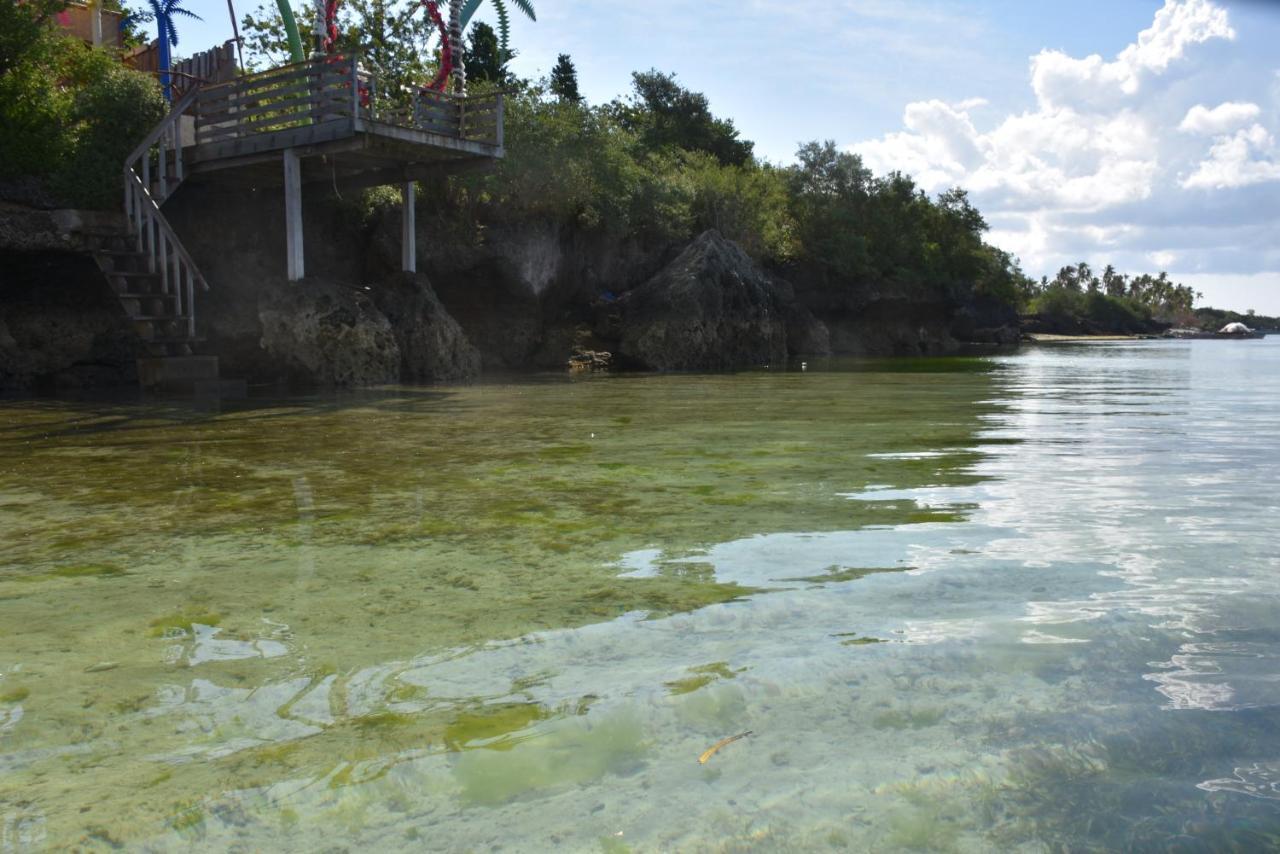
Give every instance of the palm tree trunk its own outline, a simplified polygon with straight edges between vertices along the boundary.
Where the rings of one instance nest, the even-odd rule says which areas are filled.
[[[160,81],[166,102],[172,102],[172,94],[170,74],[171,58],[169,23],[167,19],[157,16],[157,22],[159,55],[158,60],[160,75]]]
[[[466,89],[466,80],[465,61],[463,55],[462,21],[461,17],[463,0],[450,0],[450,14],[448,31],[450,48],[454,64],[453,73],[455,94],[465,95]]]

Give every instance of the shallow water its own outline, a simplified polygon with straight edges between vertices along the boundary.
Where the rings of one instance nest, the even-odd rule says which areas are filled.
[[[227,403],[218,408],[136,401],[7,401],[0,410],[0,850],[107,848],[565,850],[919,849],[956,851],[1094,849],[1256,850],[1280,846],[1280,562],[1274,539],[1280,457],[1280,339],[1253,342],[1172,342],[1046,347],[994,358],[811,364],[808,371],[709,376],[603,377]],[[751,731],[701,763],[698,756],[724,738]]]

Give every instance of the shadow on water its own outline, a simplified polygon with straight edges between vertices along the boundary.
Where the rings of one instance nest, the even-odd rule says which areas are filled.
[[[94,435],[131,431],[156,431],[231,415],[241,422],[264,422],[308,416],[323,416],[349,409],[360,408],[407,415],[450,411],[451,406],[458,406],[456,392],[441,388],[392,387],[349,391],[340,393],[287,396],[255,394],[241,398],[157,396],[136,393],[47,398],[0,399],[0,440],[28,441],[37,438],[90,437]],[[4,425],[6,411],[23,410],[26,420]]]

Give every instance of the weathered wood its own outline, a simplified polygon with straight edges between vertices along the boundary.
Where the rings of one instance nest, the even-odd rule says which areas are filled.
[[[324,120],[334,118],[338,101],[318,105],[306,110],[296,110],[275,115],[262,115],[253,120],[220,127],[210,128],[198,138],[200,144],[209,143],[231,138],[239,138],[249,136],[266,131],[279,129],[281,125],[294,126],[308,125],[312,119]]]
[[[415,216],[416,193],[414,181],[408,181],[401,185],[402,205],[402,270],[406,272],[416,272],[416,245]]]
[[[298,281],[305,276],[303,248],[302,200],[301,193],[301,166],[297,152],[293,149],[286,149],[283,153],[285,209],[287,280]]]

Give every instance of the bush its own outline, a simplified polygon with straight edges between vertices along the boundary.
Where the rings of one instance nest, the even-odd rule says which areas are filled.
[[[87,47],[46,27],[0,78],[0,120],[5,130],[0,136],[0,179],[34,176],[42,180],[62,204],[85,207],[114,207],[120,202],[122,166],[127,155],[163,116],[166,108],[157,84],[148,76],[124,68],[113,53]]]

